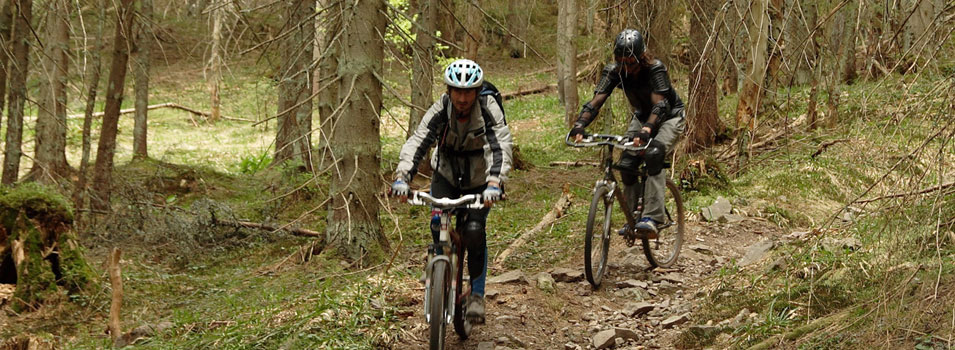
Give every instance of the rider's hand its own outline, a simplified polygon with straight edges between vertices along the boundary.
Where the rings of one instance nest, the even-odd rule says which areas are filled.
[[[570,130],[569,135],[574,141],[576,143],[578,143],[582,141],[585,133],[584,127],[579,125],[575,124],[573,128]]]
[[[494,202],[501,200],[503,193],[499,186],[499,184],[494,182],[489,182],[485,190],[483,191],[482,196],[484,200],[486,206],[490,206]]]
[[[647,127],[643,127],[640,131],[634,134],[634,144],[637,145],[642,145],[646,143],[650,138],[650,134],[651,130]]]
[[[396,179],[394,183],[392,184],[391,189],[391,194],[398,197],[403,200],[406,200],[409,194],[410,190],[409,185],[402,179]]]

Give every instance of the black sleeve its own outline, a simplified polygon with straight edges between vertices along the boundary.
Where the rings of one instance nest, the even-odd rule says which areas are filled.
[[[595,94],[610,94],[614,88],[620,85],[621,82],[617,64],[614,62],[606,65],[602,71],[600,79],[597,84],[594,91]]]
[[[650,71],[650,84],[653,92],[666,96],[668,92],[672,89],[666,66],[658,60],[654,60],[649,69]]]

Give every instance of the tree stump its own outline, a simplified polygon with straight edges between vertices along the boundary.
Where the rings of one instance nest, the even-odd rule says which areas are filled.
[[[46,302],[57,300],[64,293],[77,293],[94,278],[93,272],[83,256],[82,248],[76,243],[73,228],[73,212],[67,200],[53,190],[34,183],[25,183],[14,188],[0,187],[0,284],[15,284],[12,306],[15,311],[19,312],[31,310]]]

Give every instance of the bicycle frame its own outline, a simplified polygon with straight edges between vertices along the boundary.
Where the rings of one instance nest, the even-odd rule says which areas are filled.
[[[412,205],[431,205],[438,213],[440,220],[438,242],[429,244],[429,260],[426,267],[425,296],[424,306],[425,321],[430,323],[432,317],[430,307],[430,290],[436,286],[431,285],[433,266],[437,261],[445,261],[450,267],[449,275],[455,279],[445,279],[450,285],[448,289],[447,300],[452,302],[445,305],[454,305],[460,302],[461,297],[469,294],[469,286],[463,285],[463,253],[464,245],[463,238],[451,225],[451,219],[458,209],[482,209],[484,204],[480,202],[480,196],[474,195],[468,195],[457,199],[435,198],[426,193],[415,191],[408,201]],[[455,315],[455,307],[449,307],[445,309],[447,315],[438,315],[444,318],[443,322],[449,324]],[[460,294],[458,290],[458,280],[462,283]]]

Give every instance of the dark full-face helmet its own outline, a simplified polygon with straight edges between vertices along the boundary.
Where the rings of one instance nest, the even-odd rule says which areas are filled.
[[[638,58],[645,52],[645,46],[643,37],[639,31],[632,29],[626,29],[620,32],[616,38],[614,46],[614,57],[631,57]]]

